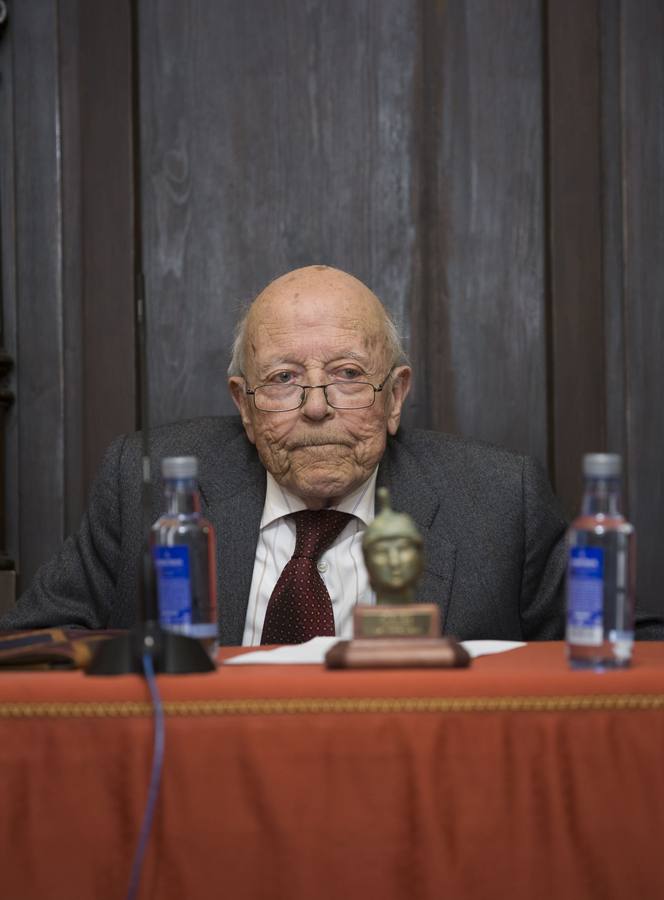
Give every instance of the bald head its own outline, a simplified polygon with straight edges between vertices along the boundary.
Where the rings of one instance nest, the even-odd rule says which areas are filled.
[[[283,310],[284,304],[291,308],[296,316],[305,316],[325,310],[332,315],[343,314],[363,320],[371,332],[370,339],[379,343],[384,349],[386,359],[390,367],[406,361],[405,354],[396,327],[381,301],[363,282],[351,275],[335,268],[322,265],[313,265],[291,271],[272,281],[255,299],[237,327],[228,372],[229,376],[242,374],[246,368],[247,353],[251,351],[255,331],[263,322],[273,320],[275,311]]]

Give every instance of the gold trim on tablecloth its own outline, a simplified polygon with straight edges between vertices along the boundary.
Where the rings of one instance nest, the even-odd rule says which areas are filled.
[[[664,709],[664,694],[595,694],[591,695],[466,697],[346,698],[312,698],[199,700],[163,701],[165,715],[175,717],[198,717],[252,715],[281,715],[421,713],[545,712],[578,711],[658,711]],[[125,718],[148,717],[153,714],[150,702],[133,701],[81,702],[74,701],[60,702],[35,701],[31,702],[0,702],[0,718]]]

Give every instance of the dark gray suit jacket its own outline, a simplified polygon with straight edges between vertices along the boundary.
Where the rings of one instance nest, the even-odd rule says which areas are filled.
[[[378,483],[389,487],[394,508],[411,514],[425,538],[425,571],[418,588],[418,599],[441,605],[445,632],[462,638],[561,639],[564,627],[563,581],[565,558],[563,539],[566,523],[541,468],[530,459],[492,446],[432,432],[402,429],[390,440],[379,468]],[[3,628],[30,628],[63,624],[97,628],[129,628],[136,618],[139,560],[142,546],[140,486],[141,446],[138,434],[118,438],[108,449],[91,492],[89,504],[78,532],[67,540],[59,554],[39,570],[30,588],[0,624]],[[216,530],[220,639],[223,644],[241,644],[266,483],[264,470],[237,417],[192,420],[155,429],[152,434],[153,472],[159,472],[159,460],[166,455],[196,455],[199,460],[199,480],[204,514]],[[161,512],[161,484],[153,488],[153,519]]]

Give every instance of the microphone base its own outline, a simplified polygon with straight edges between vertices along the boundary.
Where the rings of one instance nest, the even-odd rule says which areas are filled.
[[[85,670],[87,675],[106,676],[129,674],[143,674],[143,655],[147,652],[152,658],[155,672],[159,674],[188,674],[210,672],[216,669],[215,664],[199,640],[162,629],[158,623],[150,622],[138,625],[125,634],[99,643],[92,660]]]

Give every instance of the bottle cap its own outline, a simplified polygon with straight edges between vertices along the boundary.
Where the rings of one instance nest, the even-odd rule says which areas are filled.
[[[196,477],[198,472],[198,462],[196,457],[190,456],[181,456],[177,457],[164,457],[161,464],[162,474],[165,479],[184,479]]]
[[[590,453],[583,456],[583,471],[585,476],[594,477],[613,478],[621,476],[622,464],[622,460],[620,454],[604,453]]]

